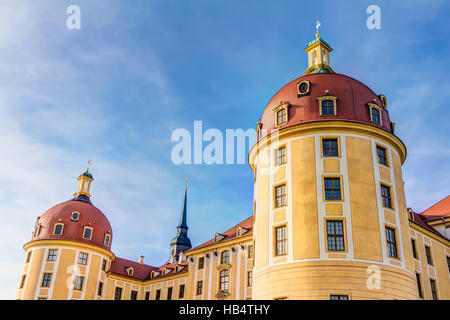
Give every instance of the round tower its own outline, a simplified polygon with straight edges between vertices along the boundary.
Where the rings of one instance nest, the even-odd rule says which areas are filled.
[[[317,33],[316,38],[308,44],[305,50],[308,54],[308,68],[305,75],[290,82],[277,92],[267,105],[258,124],[258,141],[249,152],[249,162],[254,174],[254,230],[255,252],[253,299],[418,299],[414,270],[401,168],[406,156],[406,148],[400,139],[394,135],[394,124],[390,120],[386,96],[376,94],[364,84],[348,76],[334,73],[330,66],[331,47]]]
[[[49,209],[41,216],[37,218],[31,240],[24,245],[26,257],[16,298],[25,300],[46,299],[60,300],[73,299],[96,299],[103,283],[105,275],[114,256],[110,249],[112,241],[112,231],[110,223],[104,214],[90,202],[90,188],[93,177],[88,168],[78,179],[77,190],[71,200],[59,204]]]

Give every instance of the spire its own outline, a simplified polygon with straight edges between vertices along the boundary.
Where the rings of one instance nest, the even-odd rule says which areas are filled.
[[[308,44],[305,50],[308,54],[308,68],[305,72],[305,74],[324,73],[335,73],[330,66],[329,53],[333,50],[320,36],[319,31],[319,27],[322,25],[316,16],[316,38],[310,42]]]
[[[181,213],[179,223],[177,227],[177,235],[172,239],[171,244],[171,250],[169,262],[173,263],[178,261],[180,256],[180,252],[184,252],[188,250],[192,247],[191,242],[187,234],[188,230],[187,221],[187,182],[188,178],[186,178],[185,190]]]

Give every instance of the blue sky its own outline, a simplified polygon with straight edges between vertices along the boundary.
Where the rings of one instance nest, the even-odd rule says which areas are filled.
[[[94,0],[48,1],[2,0],[0,5],[0,213],[3,229],[0,235],[0,299],[12,299],[17,286],[24,258],[22,247],[30,238],[36,217],[52,206],[70,198],[76,188],[76,177],[84,170],[88,157],[92,157],[92,170],[95,180],[91,191],[93,203],[107,215],[113,227],[113,250],[119,257],[135,259],[142,254],[148,264],[161,265],[168,257],[170,240],[175,234],[181,208],[185,176],[189,176],[188,213],[189,235],[195,246],[248,217],[252,213],[253,177],[248,165],[175,165],[170,161],[172,131],[177,128],[192,129],[194,120],[203,120],[203,129],[254,128],[271,96],[286,83],[302,75],[307,66],[304,46],[315,37],[315,16],[322,20],[321,35],[333,48],[331,63],[334,70],[360,80],[376,92],[387,95],[392,121],[396,122],[396,132],[409,149],[403,169],[408,206],[420,212],[449,194],[450,150],[448,146],[450,109],[446,103],[450,98],[449,59],[449,26],[446,22],[450,6],[446,1],[261,1],[216,0],[212,1],[108,1]],[[366,7],[375,3],[381,7],[381,30],[369,30],[366,26]],[[68,30],[66,9],[71,3],[81,7],[81,30]]]

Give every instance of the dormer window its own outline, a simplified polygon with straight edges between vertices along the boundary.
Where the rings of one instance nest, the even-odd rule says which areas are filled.
[[[63,223],[56,223],[54,227],[53,235],[62,235],[63,231],[64,225]]]
[[[134,274],[134,269],[131,267],[130,267],[126,269],[127,271],[127,275],[129,276],[133,276]]]
[[[91,227],[86,227],[88,226],[84,227],[83,234],[83,238],[86,239],[91,240],[93,231],[93,228]]]
[[[224,236],[221,235],[217,233],[218,234],[215,234],[214,238],[214,242],[218,242],[222,240]]]
[[[288,110],[289,104],[287,103],[282,103],[282,101],[280,101],[280,104],[273,110],[275,114],[275,120],[276,126],[279,126],[288,122]]]
[[[71,217],[71,221],[73,222],[77,222],[79,220],[80,214],[79,212],[75,211],[73,213],[72,211]]]
[[[239,237],[243,235],[243,234],[247,232],[247,229],[245,229],[241,227],[239,227],[236,232],[236,236]]]
[[[40,229],[40,224],[36,223],[38,224],[35,225],[34,234],[33,233],[34,237],[37,237],[39,235]]]
[[[155,278],[156,277],[158,273],[154,271],[152,271],[151,274],[151,278]]]
[[[379,95],[380,101],[381,99],[382,107],[385,109],[389,108],[387,106],[387,98],[383,95],[381,95],[383,94]]]
[[[307,80],[303,80],[305,81],[302,81],[297,84],[298,96],[299,97],[307,95],[310,93],[310,82]]]
[[[319,105],[320,116],[337,116],[337,97],[326,94],[325,96],[318,97]]]
[[[110,238],[111,238],[110,234],[106,233],[105,236],[104,241],[104,245],[107,247],[109,247],[110,242]]]
[[[370,121],[379,125],[382,125],[381,111],[382,111],[381,107],[373,103],[368,103],[369,109],[369,111]]]

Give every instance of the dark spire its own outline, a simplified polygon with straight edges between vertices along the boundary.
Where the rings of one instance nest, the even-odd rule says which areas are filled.
[[[187,188],[186,186],[184,197],[181,214],[178,226],[177,227],[177,235],[172,239],[171,243],[171,247],[170,262],[177,262],[179,258],[179,253],[184,252],[188,250],[192,247],[191,242],[187,234],[188,229],[187,222]]]

